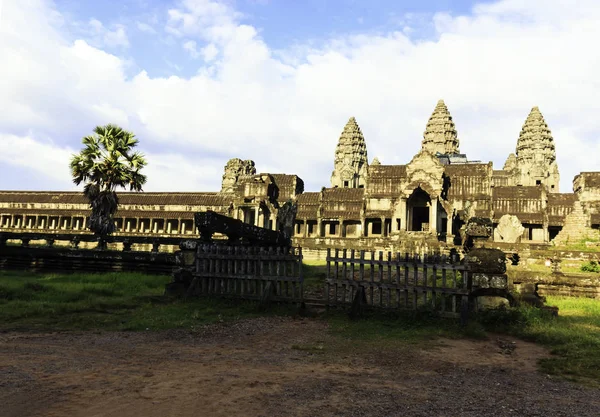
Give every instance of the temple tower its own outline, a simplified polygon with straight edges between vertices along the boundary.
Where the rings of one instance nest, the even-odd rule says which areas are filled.
[[[354,117],[351,117],[345,126],[341,135],[335,151],[334,168],[331,178],[331,186],[342,188],[361,188],[365,186],[368,165],[366,144],[362,133]]]
[[[538,107],[537,106],[532,108],[523,126],[517,143],[516,154],[515,185],[529,186],[544,185],[549,192],[559,192],[559,173],[556,161],[556,154],[555,147],[552,135]]]
[[[459,141],[453,120],[443,100],[439,100],[427,124],[422,143],[422,150],[426,150],[433,154],[459,154]]]
[[[229,160],[224,168],[224,173],[222,177],[222,186],[221,193],[235,193],[235,187],[241,177],[255,175],[256,173],[255,163],[251,160],[242,160],[238,158],[234,158]]]

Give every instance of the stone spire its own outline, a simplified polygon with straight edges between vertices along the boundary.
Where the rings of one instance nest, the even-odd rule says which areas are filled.
[[[350,188],[355,188],[364,187],[365,183],[368,164],[366,144],[362,133],[354,117],[351,117],[345,126],[341,135],[335,151],[334,168],[331,178],[331,187]]]
[[[554,141],[551,132],[542,115],[537,106],[532,108],[521,130],[517,144],[516,151],[516,166],[519,171],[518,185],[528,186],[544,184],[550,192],[558,192],[559,180],[559,174],[556,162],[556,153]]]
[[[459,141],[453,120],[443,100],[439,100],[427,124],[422,143],[422,149],[430,152],[434,154],[438,153],[445,154],[456,154],[460,153],[459,148]]]

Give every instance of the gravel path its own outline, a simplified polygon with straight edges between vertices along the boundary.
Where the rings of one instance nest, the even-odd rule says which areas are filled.
[[[600,391],[550,377],[536,371],[536,360],[548,355],[541,347],[495,335],[486,341],[440,340],[429,346],[391,344],[387,346],[358,347],[329,333],[325,322],[316,319],[261,318],[225,325],[208,326],[194,331],[71,333],[34,334],[13,332],[0,334],[0,416],[23,416],[311,416],[600,416]]]

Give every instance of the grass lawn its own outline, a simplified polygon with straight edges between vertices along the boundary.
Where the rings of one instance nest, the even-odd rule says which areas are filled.
[[[94,329],[117,330],[153,330],[173,328],[192,328],[199,325],[215,322],[261,315],[254,303],[237,302],[222,300],[195,299],[186,301],[170,299],[163,296],[165,285],[171,277],[129,273],[79,274],[34,274],[22,272],[0,271],[0,330],[83,330]]]
[[[171,277],[128,273],[90,274],[40,274],[0,271],[0,331],[14,330],[35,331],[74,330],[154,330],[175,328],[190,329],[205,324],[271,314],[288,315],[298,311],[292,306],[274,307],[265,312],[259,312],[256,303],[205,299],[180,300],[163,297],[164,287]],[[549,347],[554,355],[540,363],[541,368],[548,373],[600,385],[600,301],[591,299],[548,297],[548,304],[558,306],[560,310],[558,318],[553,318],[546,311],[525,307],[480,315],[462,329],[456,321],[440,319],[430,314],[391,316],[376,314],[358,321],[350,321],[345,314],[333,313],[326,315],[331,331],[341,338],[357,344],[379,344],[383,346],[401,343],[426,343],[440,337],[484,337],[488,331],[510,334]],[[319,290],[325,276],[326,268],[318,265],[305,265],[305,287]]]

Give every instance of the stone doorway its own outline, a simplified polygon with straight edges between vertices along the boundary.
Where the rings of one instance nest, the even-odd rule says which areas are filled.
[[[428,231],[430,227],[430,210],[431,198],[424,190],[418,187],[413,192],[407,201],[407,225],[409,231]]]

